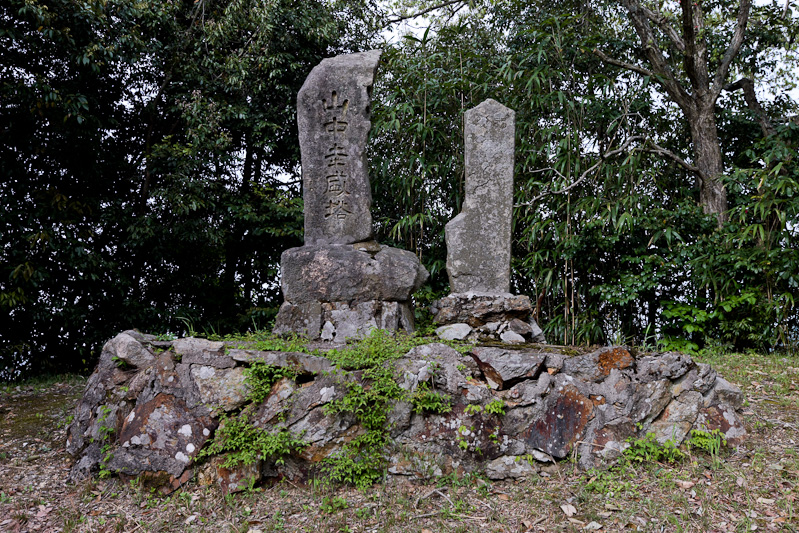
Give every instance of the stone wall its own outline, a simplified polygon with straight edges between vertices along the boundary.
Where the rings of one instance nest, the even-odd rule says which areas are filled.
[[[738,412],[743,394],[709,367],[679,353],[635,354],[622,346],[569,355],[552,346],[542,350],[472,347],[465,355],[443,343],[418,345],[393,362],[394,379],[404,393],[392,403],[386,428],[390,438],[378,454],[390,475],[421,480],[443,474],[482,471],[495,480],[533,475],[543,462],[552,462],[576,454],[580,466],[586,468],[612,463],[629,444],[626,440],[654,433],[661,443],[671,440],[679,445],[693,429],[720,429],[733,446],[746,435]],[[68,431],[67,451],[75,458],[70,478],[80,479],[100,471],[157,480],[167,490],[175,489],[196,474],[201,482],[218,484],[223,491],[237,490],[266,478],[287,478],[298,483],[320,474],[319,465],[366,431],[353,412],[327,413],[325,406],[344,397],[352,384],[372,385],[362,371],[341,372],[324,353],[325,344],[318,355],[299,352],[257,351],[199,339],[159,341],[151,336],[128,330],[107,342]],[[245,467],[227,468],[222,457],[199,459],[198,455],[229,419],[240,419],[245,412],[249,423],[270,432],[284,432],[303,443],[285,457],[266,457]],[[255,361],[292,370],[293,379],[282,377],[257,401],[253,401],[244,370]],[[437,394],[450,406],[446,412],[426,412],[410,399],[421,390]]]

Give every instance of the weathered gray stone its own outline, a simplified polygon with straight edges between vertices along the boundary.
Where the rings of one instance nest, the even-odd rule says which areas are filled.
[[[494,480],[526,478],[537,474],[536,470],[528,461],[524,456],[502,456],[490,462],[486,465],[486,474],[488,478]]]
[[[372,239],[371,194],[366,153],[367,138],[370,128],[371,92],[381,51],[372,51],[338,56],[324,60],[311,71],[297,97],[297,107],[302,167],[306,244],[349,244]]]
[[[286,300],[280,307],[275,322],[273,333],[280,335],[290,333],[294,333],[308,337],[310,339],[318,338],[322,324],[322,307],[321,302],[316,301],[306,303],[294,304]]]
[[[738,409],[742,406],[744,398],[742,391],[737,387],[733,385],[723,378],[719,376],[715,378],[715,382],[711,390],[705,396],[703,400],[704,407],[708,407],[712,405],[725,404],[730,406],[733,410]]]
[[[656,380],[665,378],[674,380],[684,375],[690,370],[692,361],[688,355],[676,352],[668,352],[654,355],[649,355],[639,358],[636,364],[636,374],[642,381]]]
[[[181,357],[181,362],[188,364],[197,364],[219,368],[230,368],[235,366],[234,360],[224,354],[224,350],[225,346],[224,342],[218,342],[188,337],[190,338],[177,339],[172,343],[172,347],[176,354]]]
[[[553,377],[549,374],[545,372],[539,376],[538,381],[526,380],[513,386],[508,392],[507,401],[515,406],[526,406],[540,401],[549,392]]]
[[[451,347],[440,343],[431,343],[415,347],[408,352],[403,358],[398,361],[398,368],[403,368],[407,361],[407,368],[418,368],[416,375],[417,382],[432,380],[433,387],[438,391],[442,391],[452,395],[461,395],[467,385],[468,380],[480,371],[469,356],[463,356]],[[424,362],[426,367],[415,366],[413,362]]]
[[[559,374],[551,391],[546,398],[542,414],[528,423],[528,429],[522,434],[528,447],[545,452],[555,458],[561,459],[566,457],[570,453],[574,446],[585,434],[586,429],[594,415],[594,404],[586,394],[580,390],[579,382],[564,374]]]
[[[480,291],[490,293],[508,293],[510,277],[511,231],[513,198],[514,141],[515,112],[493,100],[489,99],[465,113],[465,197],[461,213],[446,225],[447,267],[452,292]]]
[[[468,324],[460,323],[455,323],[437,328],[436,333],[439,338],[446,340],[461,340],[466,338],[471,333],[472,329]]]
[[[319,302],[347,302],[373,300],[408,302],[412,293],[425,283],[429,275],[412,252],[384,246],[376,255],[357,250],[353,246],[343,245],[339,246],[305,246],[284,251],[281,258],[282,272],[281,287],[286,301],[296,304]]]
[[[530,334],[532,342],[541,343],[546,343],[546,340],[542,330],[535,319],[531,316],[529,319],[529,324],[531,328],[531,332]]]
[[[134,367],[140,369],[148,367],[154,363],[155,358],[151,351],[142,343],[126,332],[118,335],[106,343],[102,350],[110,352],[112,357],[129,364]]]
[[[251,363],[255,361],[260,361],[268,365],[290,368],[301,375],[310,375],[319,374],[333,370],[333,365],[329,360],[323,357],[300,352],[263,351],[240,349],[232,349],[229,354],[234,361]]]
[[[515,332],[510,330],[506,330],[500,335],[500,339],[507,344],[522,344],[526,342],[523,336]]]
[[[532,326],[528,323],[516,318],[509,321],[508,326],[509,330],[518,335],[524,339],[524,335],[530,335],[534,332]]]
[[[682,442],[697,419],[699,410],[703,403],[701,393],[694,391],[686,391],[669,403],[659,418],[654,421],[651,426],[651,431],[655,433],[658,442],[665,444],[668,440],[677,445]]]
[[[470,353],[483,373],[489,386],[494,389],[505,389],[509,388],[519,381],[525,379],[536,379],[543,369],[543,364],[546,358],[545,354],[513,350],[507,350],[500,348],[482,348],[474,348]]]
[[[155,471],[164,471],[175,477],[180,476],[200,450],[216,426],[214,420],[195,417],[184,402],[170,395],[161,393],[150,401],[138,405],[124,420],[118,436],[119,447],[114,452],[108,464],[110,469],[134,475],[144,470]]]
[[[191,369],[191,376],[198,388],[201,400],[205,405],[213,409],[218,408],[228,411],[238,408],[244,404],[248,390],[243,369],[239,367],[227,369],[220,369],[209,366],[194,365]]]
[[[606,378],[613,369],[623,369],[631,367],[634,361],[633,357],[625,347],[618,347],[603,348],[588,354],[575,356],[564,360],[562,371],[582,379],[594,381],[598,382]]]
[[[692,429],[721,430],[731,445],[738,445],[746,434],[737,408],[742,400],[741,392],[706,365],[698,365],[682,353],[635,357],[622,348],[609,348],[567,358],[553,346],[544,351],[476,347],[474,360],[443,344],[433,343],[415,347],[393,363],[398,386],[408,394],[392,400],[387,422],[392,440],[384,450],[389,473],[426,479],[433,475],[485,471],[493,478],[512,478],[533,473],[518,456],[550,462],[576,454],[580,468],[593,468],[617,459],[632,440],[654,432],[659,441],[683,442]],[[75,481],[96,472],[99,466],[164,483],[169,492],[187,481],[195,472],[194,457],[213,435],[223,410],[241,407],[248,422],[267,431],[287,431],[307,444],[277,464],[272,457],[250,468],[225,470],[220,457],[197,466],[201,483],[215,483],[224,491],[236,491],[268,474],[302,482],[319,473],[319,462],[341,451],[345,445],[366,432],[353,411],[331,413],[327,406],[344,398],[353,385],[372,386],[364,371],[341,372],[326,358],[298,352],[263,352],[234,349],[228,357],[237,366],[226,368],[184,362],[189,352],[181,346],[200,346],[192,340],[175,341],[178,353],[164,350],[142,368],[124,370],[116,366],[117,343],[109,343],[88,383],[68,432],[67,451],[76,458],[69,477]],[[264,400],[256,404],[247,399],[242,370],[256,359],[297,370],[300,376],[296,381],[285,377],[274,384]],[[451,409],[443,414],[417,410],[412,398],[422,383],[431,391],[444,396]],[[153,344],[147,335],[122,337],[126,352],[141,353],[130,340],[146,349]],[[504,416],[485,407],[499,400],[504,401]]]

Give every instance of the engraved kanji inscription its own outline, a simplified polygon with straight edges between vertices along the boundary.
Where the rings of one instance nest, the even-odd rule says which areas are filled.
[[[330,99],[322,99],[322,103],[325,110],[326,119],[323,124],[324,130],[328,135],[330,142],[330,146],[324,156],[327,170],[326,176],[327,186],[325,191],[326,203],[324,219],[334,218],[340,220],[346,219],[352,212],[349,199],[350,193],[347,187],[347,168],[349,155],[345,149],[339,142],[339,136],[346,132],[349,122],[345,120],[349,107],[349,99],[340,99],[337,92],[333,91]]]

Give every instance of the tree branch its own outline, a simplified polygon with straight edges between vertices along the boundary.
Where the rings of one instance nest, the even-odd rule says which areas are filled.
[[[697,167],[687,162],[669,150],[662,147],[655,143],[650,141],[650,148],[643,148],[643,151],[650,153],[661,155],[673,161],[694,174],[699,178],[701,182],[704,182],[706,178],[705,174]]]
[[[644,6],[640,6],[647,18],[656,24],[667,35],[674,45],[677,50],[681,52],[685,51],[685,44],[679,34],[677,33],[663,14],[659,12],[655,12]]]
[[[719,95],[723,87],[723,83],[728,74],[731,62],[738,53],[743,42],[745,32],[751,7],[751,0],[740,0],[735,31],[728,47],[723,56],[720,64],[715,74],[713,83],[712,92],[715,97]]]
[[[628,146],[633,142],[637,140],[645,139],[645,136],[632,136],[625,140],[620,147],[610,151],[600,156],[599,160],[580,175],[580,177],[568,186],[557,191],[553,191],[549,189],[541,193],[529,201],[524,203],[516,204],[515,207],[528,206],[547,196],[565,194],[579,185],[586,180],[588,176],[598,168],[607,159],[615,156],[626,151]],[[556,169],[550,167],[533,172],[538,173],[548,171],[552,171],[557,174],[561,179],[566,177]]]
[[[640,74],[644,76],[656,78],[655,73],[642,67],[622,61],[617,60],[608,56],[598,49],[594,49],[593,53],[599,57],[603,61],[609,64],[623,68]]]
[[[647,17],[640,4],[640,0],[621,0],[622,4],[626,9],[635,28],[652,69],[657,76],[655,78],[672,98],[686,113],[693,112],[693,102],[690,96],[675,77],[664,56],[662,51],[657,44],[657,40]]]
[[[608,159],[616,156],[627,151],[628,147],[635,141],[641,140],[645,141],[644,145],[637,149],[649,153],[661,155],[673,161],[694,174],[699,178],[700,182],[704,182],[706,177],[702,171],[697,167],[689,163],[669,150],[664,148],[648,139],[646,136],[640,135],[628,137],[618,148],[601,155],[598,161],[579,176],[579,178],[565,188],[555,191],[548,189],[526,202],[517,204],[513,207],[531,206],[546,196],[565,194],[585,181],[588,177],[593,172]],[[552,171],[560,178],[565,179],[564,175],[554,168],[550,167],[534,171],[531,173],[540,173],[548,171]],[[647,143],[650,147],[645,147]]]
[[[399,16],[393,19],[390,19],[384,24],[384,28],[390,25],[418,17],[439,9],[455,4],[465,1],[463,0],[447,0],[436,5],[434,5],[412,14]]]
[[[724,90],[731,92],[741,89],[748,108],[755,114],[764,136],[768,137],[775,133],[775,128],[760,104],[757,98],[754,87],[754,82],[748,78],[742,78],[735,82],[724,86]]]

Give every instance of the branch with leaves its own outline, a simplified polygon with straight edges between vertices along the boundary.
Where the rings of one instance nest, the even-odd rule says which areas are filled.
[[[515,207],[529,206],[548,196],[565,194],[582,184],[606,161],[617,156],[638,151],[660,155],[669,159],[695,175],[702,181],[707,178],[698,167],[689,163],[676,154],[654,142],[646,136],[640,135],[635,135],[627,138],[619,147],[600,155],[599,160],[580,175],[574,182],[562,189],[554,190],[548,188],[527,202],[515,204]],[[552,172],[564,181],[567,177],[553,167],[548,167],[530,172],[534,174],[546,172]],[[635,141],[643,141],[640,145],[628,150]]]

